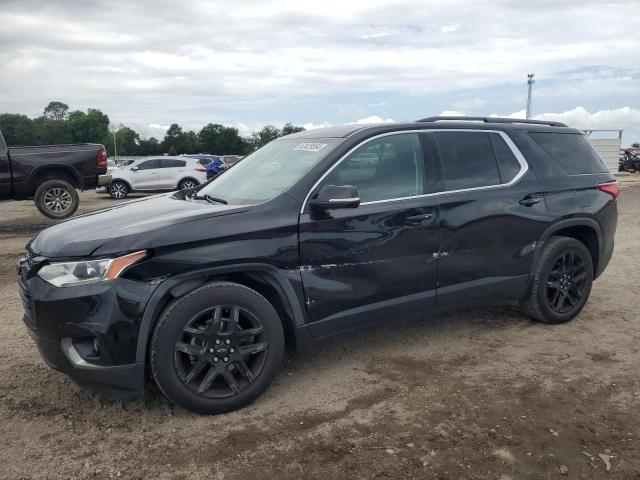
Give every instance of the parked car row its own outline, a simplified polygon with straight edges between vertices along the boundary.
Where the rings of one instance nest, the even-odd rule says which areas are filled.
[[[139,159],[124,167],[117,167],[114,163],[107,166],[111,179],[110,185],[97,188],[96,193],[108,193],[114,199],[126,198],[131,192],[139,192],[152,193],[193,188],[215,177],[238,162],[243,157],[232,155],[223,156],[203,154],[188,155]]]

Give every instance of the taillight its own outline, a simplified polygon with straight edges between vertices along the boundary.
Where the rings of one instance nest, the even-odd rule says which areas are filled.
[[[107,167],[107,154],[104,148],[104,147],[98,152],[97,159],[97,168],[102,169],[102,168],[106,169]]]
[[[203,167],[196,167],[195,170],[199,172],[206,172],[206,169]]]
[[[597,185],[598,190],[605,192],[611,195],[615,199],[619,198],[620,190],[619,185],[617,181],[613,181],[611,182],[601,183]]]

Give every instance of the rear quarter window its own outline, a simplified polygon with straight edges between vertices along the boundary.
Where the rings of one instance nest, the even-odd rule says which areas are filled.
[[[584,137],[584,135],[578,134],[543,132],[529,132],[529,135],[537,145],[538,145],[560,164],[567,173],[572,175],[606,173],[609,171],[599,156]]]

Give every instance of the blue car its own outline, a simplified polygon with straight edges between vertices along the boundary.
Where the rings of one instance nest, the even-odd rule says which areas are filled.
[[[225,169],[225,164],[218,155],[202,154],[184,154],[184,156],[197,159],[200,164],[205,167],[206,173],[208,179],[215,177]]]
[[[216,176],[224,170],[224,164],[220,158],[216,155],[211,155],[211,162],[206,165],[205,167],[207,178],[211,178]]]

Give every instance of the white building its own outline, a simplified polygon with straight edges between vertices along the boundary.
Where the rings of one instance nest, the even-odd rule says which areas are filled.
[[[621,141],[623,130],[584,130],[590,143],[603,160],[612,173],[618,173],[619,154],[621,146]]]

